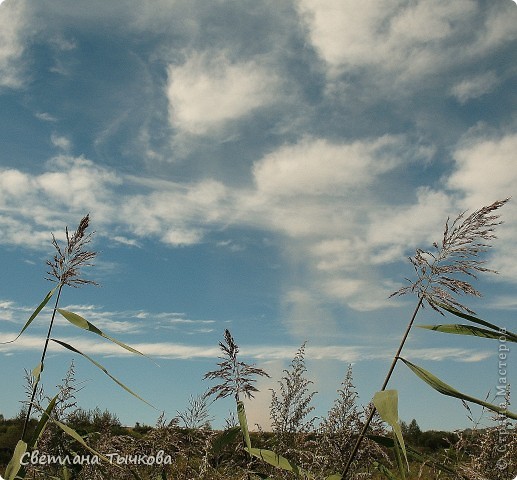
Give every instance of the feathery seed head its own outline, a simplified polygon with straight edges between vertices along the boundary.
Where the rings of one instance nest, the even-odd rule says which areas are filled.
[[[49,275],[48,280],[57,282],[61,285],[68,285],[74,287],[78,287],[82,285],[89,284],[97,285],[94,281],[81,278],[80,273],[80,269],[85,266],[92,266],[91,260],[96,257],[96,252],[86,250],[86,245],[91,242],[93,233],[85,234],[89,224],[89,213],[82,218],[76,231],[70,234],[67,226],[65,229],[66,239],[66,245],[62,248],[52,233],[53,238],[52,243],[56,250],[56,253],[51,260],[46,262],[50,269],[47,273]]]
[[[485,267],[486,260],[480,259],[480,255],[486,252],[491,246],[489,242],[497,237],[494,233],[496,226],[502,223],[494,212],[506,204],[509,198],[495,202],[476,211],[465,218],[466,212],[461,213],[451,224],[449,219],[446,219],[442,241],[433,243],[433,250],[416,249],[415,255],[409,259],[415,270],[417,276],[416,280],[408,280],[411,284],[394,292],[391,296],[415,293],[427,304],[441,313],[440,304],[471,313],[475,313],[457,300],[457,295],[465,295],[482,296],[464,277],[477,278],[476,274],[480,272],[498,273]]]

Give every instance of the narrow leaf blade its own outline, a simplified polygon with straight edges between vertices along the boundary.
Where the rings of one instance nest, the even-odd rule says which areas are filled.
[[[5,476],[5,480],[14,480],[16,477],[21,467],[21,461],[23,457],[27,450],[27,445],[23,440],[19,440],[16,446],[12,457],[8,465],[4,474]]]
[[[439,302],[434,302],[438,307],[451,313],[454,315],[482,326],[483,326],[501,333],[499,334],[514,339],[510,341],[517,341],[517,334],[509,331],[496,325],[474,316],[460,311],[454,308]]]
[[[250,454],[255,457],[260,459],[273,466],[280,469],[293,472],[297,475],[301,475],[302,470],[297,466],[284,457],[270,450],[255,448],[247,449]]]
[[[401,357],[399,357],[416,375],[438,392],[444,395],[449,396],[477,404],[507,417],[517,420],[517,414],[496,405],[490,403],[465,394],[455,389],[438,378],[431,373]]]
[[[96,455],[104,461],[109,463],[110,461],[108,458],[94,449],[86,443],[79,433],[78,433],[73,429],[65,424],[51,417],[51,421],[64,431],[68,435],[74,439],[78,442],[84,447],[95,455]]]
[[[510,335],[504,334],[500,332],[470,325],[458,324],[439,324],[437,325],[418,325],[419,328],[427,329],[439,332],[452,334],[476,336],[479,337],[499,340],[502,335],[505,336],[507,341],[513,342],[517,342],[517,337],[513,337]]]
[[[242,401],[237,401],[237,409],[238,417],[240,425],[248,451],[252,450],[251,449],[251,443],[246,415],[245,409],[244,405]]]
[[[35,432],[34,432],[31,440],[28,444],[28,449],[30,450],[34,449],[45,428],[47,423],[54,408],[56,404],[59,393],[52,398],[47,407],[43,413],[37,425]]]
[[[37,316],[41,311],[47,304],[55,292],[56,287],[48,293],[44,299],[32,314],[20,332],[15,339],[5,342],[0,342],[0,344],[7,344],[15,342],[24,332],[30,325]]]
[[[407,459],[407,455],[401,428],[399,421],[398,408],[398,394],[397,390],[384,390],[376,393],[373,398],[373,402],[381,418],[392,427],[398,442],[402,450],[409,470],[409,465]]]
[[[213,443],[211,448],[212,454],[217,455],[228,445],[232,443],[237,437],[241,431],[241,427],[237,426],[228,429],[224,431],[216,437]]]
[[[65,348],[71,351],[79,354],[88,360],[98,368],[101,370],[116,383],[125,390],[132,395],[153,408],[156,409],[152,404],[148,402],[130,389],[115,377],[109,373],[107,369],[87,355],[81,352],[74,347],[66,343],[56,339],[50,339],[54,342],[59,344]]]
[[[96,326],[79,315],[69,311],[61,309],[56,310],[68,321],[77,327],[91,332],[96,334],[116,344],[132,353],[137,354],[142,356],[146,356],[146,355],[130,346],[106,334],[98,328]]]

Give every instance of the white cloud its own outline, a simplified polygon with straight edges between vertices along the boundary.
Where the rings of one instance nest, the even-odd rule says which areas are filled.
[[[51,136],[51,140],[52,144],[62,150],[66,151],[70,150],[71,146],[71,142],[68,138],[64,136],[60,136],[54,133]]]
[[[476,209],[515,194],[515,188],[517,184],[517,165],[515,161],[515,153],[517,149],[517,134],[509,134],[492,138],[484,136],[476,137],[471,133],[462,142],[454,153],[455,169],[448,179],[447,185],[463,195],[462,204],[463,208],[471,210]],[[514,197],[499,212],[504,223],[497,228],[497,239],[493,242],[495,246],[491,261],[490,266],[500,272],[499,279],[517,282],[517,260],[514,253],[517,234],[517,208]]]
[[[59,155],[48,162],[46,171],[38,175],[31,175],[16,169],[8,169],[0,170],[0,211],[5,213],[0,217],[0,242],[37,247],[49,241],[49,230],[53,230],[71,219],[74,222],[88,211],[95,211],[96,221],[101,222],[116,218],[112,203],[113,189],[120,181],[116,174],[95,164],[87,159]]]
[[[0,87],[9,87],[14,88],[19,87],[24,83],[21,74],[22,68],[20,60],[24,51],[24,30],[27,24],[27,12],[25,0],[18,0],[6,2],[0,11]]]
[[[370,360],[386,360],[392,358],[394,352],[373,347],[337,345],[326,346],[308,345],[305,356],[306,360],[335,360],[347,363]],[[163,342],[146,342],[144,343],[131,343],[132,347],[152,358],[191,359],[216,359],[220,354],[220,348],[216,346],[197,345]],[[481,361],[493,356],[493,352],[487,351],[456,348],[426,348],[416,350],[406,349],[406,355],[413,360],[419,360],[471,362]],[[67,336],[57,338],[90,356],[128,356],[133,354],[111,342],[100,342],[95,339],[75,336]],[[266,345],[241,345],[240,353],[243,358],[250,358],[262,361],[291,360],[297,347],[285,345],[276,346]],[[36,351],[41,350],[41,337],[28,334],[24,334],[16,342],[7,344],[0,344],[0,353],[7,353],[31,350]],[[54,353],[68,353],[60,346],[51,341],[49,345],[49,350]],[[0,342],[11,340],[17,335],[13,332],[0,333]]]
[[[462,104],[466,103],[468,101],[479,97],[490,92],[500,82],[494,72],[487,72],[485,73],[462,81],[453,86],[450,93]]]
[[[479,205],[498,199],[492,197],[497,193],[501,199],[514,194],[517,183],[517,165],[515,161],[515,153],[517,149],[517,134],[508,134],[498,138],[477,138],[470,136],[464,140],[454,154],[454,159],[457,167],[447,181],[449,187],[464,192],[467,197],[467,202],[472,204]]]
[[[36,118],[48,122],[56,122],[57,120],[57,118],[56,118],[47,112],[39,112],[35,114]]]
[[[136,235],[143,236],[153,235],[157,236],[165,243],[172,245],[188,245],[199,243],[203,237],[204,230],[216,222],[225,222],[227,218],[226,208],[227,196],[227,189],[221,183],[210,180],[186,186],[176,184],[172,182],[160,182],[160,186],[147,194],[140,194],[127,198],[122,208],[122,217]]]
[[[394,168],[402,160],[393,155],[394,149],[399,149],[402,142],[400,138],[387,135],[371,141],[358,141],[348,144],[335,144],[323,139],[305,139],[294,145],[284,146],[268,155],[254,165],[253,172],[257,187],[260,193],[274,197],[283,197],[295,195],[324,195],[347,196],[351,190],[357,190],[370,184],[379,175]]]
[[[380,72],[390,73],[389,80],[384,78],[387,85],[395,79],[402,80],[420,78],[431,73],[435,75],[446,66],[469,61],[487,53],[505,41],[515,38],[515,20],[510,4],[503,9],[494,3],[493,7],[481,12],[479,4],[472,0],[461,0],[453,2],[441,0],[430,3],[424,0],[408,3],[402,0],[390,0],[382,2],[382,8],[376,0],[364,0],[359,7],[353,0],[323,0],[316,2],[309,0],[298,0],[299,9],[308,24],[310,40],[332,74],[359,67],[374,67]],[[480,18],[482,23],[478,29],[472,27]]]
[[[254,61],[240,62],[233,62],[223,53],[215,55],[211,52],[193,54],[181,65],[170,65],[168,71],[167,95],[169,102],[169,115],[171,124],[180,131],[195,134],[204,134],[224,126],[229,121],[239,119],[257,108],[271,104],[278,88],[278,81],[273,73],[265,66]]]

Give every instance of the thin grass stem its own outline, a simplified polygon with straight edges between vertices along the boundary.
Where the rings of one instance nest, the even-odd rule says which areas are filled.
[[[40,363],[42,372],[50,338],[56,314],[63,285],[64,284],[60,284],[56,298],[50,323],[41,357]],[[25,441],[25,437],[27,430],[34,401],[39,383],[40,379],[40,375],[39,374],[34,383],[31,397],[25,419],[21,438]]]
[[[419,300],[408,325],[394,357],[389,370],[382,385],[381,391],[385,390],[394,371],[396,365],[414,322],[423,302],[423,296],[420,296]],[[342,476],[346,480],[346,476],[365,436],[371,422],[376,412],[375,406],[373,404],[369,415],[362,429],[346,464]]]

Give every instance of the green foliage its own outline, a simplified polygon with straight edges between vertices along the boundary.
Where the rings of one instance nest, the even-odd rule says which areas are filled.
[[[398,458],[398,449],[400,446],[407,464],[407,457],[406,450],[398,415],[398,394],[396,390],[386,390],[375,393],[373,402],[381,418],[392,427],[396,439],[394,447],[397,453],[397,460]],[[401,473],[404,477],[404,469],[398,461]]]
[[[403,358],[400,358],[412,371],[426,383],[441,394],[453,397],[480,405],[509,418],[517,419],[517,413],[510,412],[507,408],[501,407],[462,393],[447,384],[426,370],[414,364]]]

